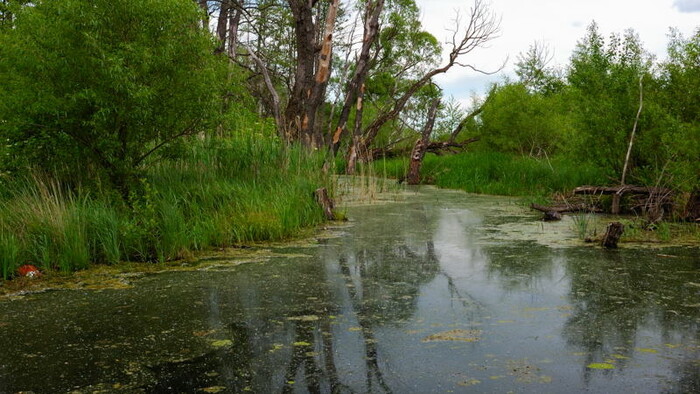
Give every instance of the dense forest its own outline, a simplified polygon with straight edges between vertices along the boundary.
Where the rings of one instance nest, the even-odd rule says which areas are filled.
[[[527,195],[561,193],[581,184],[615,185],[630,184],[668,188],[680,196],[678,217],[700,187],[700,27],[690,38],[670,29],[667,58],[651,57],[633,29],[604,38],[592,21],[566,66],[551,65],[550,48],[537,42],[517,56],[516,75],[492,86],[487,95],[465,110],[444,95],[432,79],[459,67],[481,70],[473,51],[498,38],[499,19],[484,1],[477,0],[454,21],[452,40],[446,48],[420,25],[420,11],[414,0],[307,1],[303,0],[47,0],[43,1],[3,0],[0,4],[0,186],[0,266],[3,278],[11,278],[22,263],[31,262],[44,269],[76,270],[92,262],[161,261],[185,257],[197,249],[288,237],[323,220],[323,213],[311,195],[320,186],[332,187],[332,172],[354,173],[374,159],[376,169],[414,183],[428,182],[469,191]]]

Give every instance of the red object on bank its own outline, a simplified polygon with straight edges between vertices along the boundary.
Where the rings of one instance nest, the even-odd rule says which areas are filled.
[[[24,276],[32,278],[41,276],[42,275],[38,268],[33,265],[32,265],[26,264],[28,265],[23,265],[18,268],[18,272],[20,276]]]

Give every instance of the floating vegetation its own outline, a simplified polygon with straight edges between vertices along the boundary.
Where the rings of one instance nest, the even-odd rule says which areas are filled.
[[[212,342],[211,343],[212,346],[218,348],[232,346],[233,344],[234,343],[230,340],[225,339],[223,340],[216,340]]]
[[[287,320],[294,321],[303,321],[307,322],[316,321],[320,320],[319,316],[315,315],[304,315],[302,316],[288,317]]]
[[[211,386],[213,387],[202,388],[198,390],[205,393],[217,393],[225,391],[228,388],[224,386]]]
[[[592,369],[607,369],[607,370],[611,369],[615,369],[615,367],[613,364],[607,363],[592,363],[587,365],[587,368]]]
[[[450,341],[473,342],[479,341],[481,336],[482,332],[481,330],[470,330],[456,329],[431,335],[422,339],[422,342]]]
[[[542,383],[551,383],[552,379],[550,376],[543,375],[539,375],[540,368],[530,363],[526,360],[510,360],[506,362],[506,367],[510,375],[514,376],[519,383],[533,383],[537,382]]]
[[[658,350],[649,348],[635,348],[636,351],[643,353],[649,353],[654,354],[658,353]]]
[[[467,380],[458,382],[457,384],[460,386],[471,386],[476,385],[481,383],[481,381],[477,379],[469,379]]]

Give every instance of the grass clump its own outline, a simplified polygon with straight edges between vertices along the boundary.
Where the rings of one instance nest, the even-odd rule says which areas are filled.
[[[187,257],[193,252],[204,248],[233,246],[255,241],[276,240],[296,235],[303,228],[315,225],[323,220],[322,211],[311,196],[315,189],[330,182],[318,171],[323,160],[295,147],[283,148],[275,138],[247,133],[223,139],[193,140],[179,158],[154,163],[140,180],[138,190],[126,201],[113,192],[91,188],[69,187],[45,177],[35,176],[13,182],[12,187],[0,200],[0,272],[5,280],[12,277],[20,265],[30,263],[44,270],[76,271],[94,263],[113,264],[123,261],[165,261]]]
[[[516,196],[548,196],[556,192],[566,192],[578,186],[586,184],[604,184],[608,181],[604,173],[594,166],[580,164],[558,158],[550,160],[495,152],[477,151],[448,156],[427,155],[423,163],[422,172],[425,183],[431,183],[443,188],[459,189],[474,193]],[[402,158],[383,161],[378,161],[375,165],[386,171],[387,175],[398,178],[404,177],[408,166],[408,159]]]

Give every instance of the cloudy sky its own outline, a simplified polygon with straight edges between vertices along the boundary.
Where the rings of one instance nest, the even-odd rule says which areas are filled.
[[[526,51],[536,40],[545,43],[554,54],[553,65],[566,65],[577,41],[584,36],[586,27],[594,20],[598,23],[601,33],[606,37],[614,32],[621,33],[630,27],[638,33],[646,49],[661,59],[665,59],[665,51],[670,27],[677,27],[687,38],[700,24],[700,0],[484,0],[501,19],[501,29],[500,36],[488,44],[488,48],[478,49],[465,57],[465,61],[485,70],[496,70],[508,58],[505,69],[497,75],[485,76],[468,70],[455,67],[437,81],[447,93],[466,106],[473,94],[482,95],[487,89],[489,82],[500,80],[503,75],[514,75],[513,66],[519,53]],[[443,42],[451,36],[448,30],[458,9],[465,16],[474,0],[416,0],[422,11],[422,22],[425,28]]]

